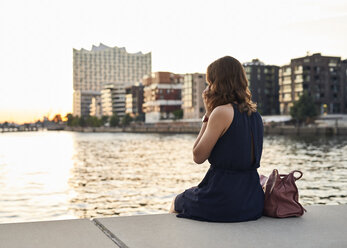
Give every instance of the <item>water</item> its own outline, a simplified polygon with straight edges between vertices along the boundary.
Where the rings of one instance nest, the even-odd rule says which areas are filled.
[[[0,133],[0,223],[9,223],[33,221],[143,214],[164,213],[168,211],[173,197],[187,188],[198,184],[205,174],[209,166],[207,161],[199,166],[192,161],[192,147],[197,135],[189,134],[146,134],[124,133],[87,133],[44,131],[40,132]],[[281,174],[298,168],[305,174],[297,183],[300,195],[300,201],[303,205],[322,204],[347,204],[347,137],[313,137],[309,138],[282,136],[267,136],[264,140],[264,147],[259,174],[269,175],[273,168],[277,168]]]

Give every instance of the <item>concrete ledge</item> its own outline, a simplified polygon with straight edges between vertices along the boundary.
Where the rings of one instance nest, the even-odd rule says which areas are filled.
[[[117,247],[112,240],[111,240],[92,222],[88,219],[75,219],[73,220],[43,221],[37,222],[29,222],[5,224],[0,224],[0,248],[50,248],[52,247],[57,248],[112,248]]]
[[[197,248],[230,247],[264,247],[268,248],[277,247],[347,247],[347,205],[318,205],[316,206],[305,206],[307,211],[304,216],[280,219],[263,217],[255,221],[232,223],[221,223],[203,222],[186,219],[177,218],[175,214],[142,215],[126,217],[116,217],[96,218],[92,220],[86,219],[32,222],[5,224],[0,224],[0,247],[13,248],[20,248],[67,247],[72,248],[79,247],[83,248],[106,247],[160,248],[183,247]]]
[[[198,248],[225,247],[297,247],[347,247],[347,237],[346,233],[347,221],[347,205],[338,205],[334,206],[306,206],[307,212],[301,217],[297,217],[282,219],[263,217],[255,221],[242,222],[236,223],[216,223],[195,221],[191,220],[178,218],[173,214],[150,215],[126,217],[96,218],[98,221],[111,232],[126,245],[125,247],[161,248],[182,247]]]

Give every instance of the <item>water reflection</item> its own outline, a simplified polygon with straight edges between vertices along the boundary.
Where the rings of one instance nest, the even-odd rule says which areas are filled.
[[[327,137],[321,136],[303,137],[267,136],[264,143],[264,154],[261,160],[262,168],[258,171],[266,175],[271,173],[272,168],[278,168],[281,173],[287,173],[295,169],[301,170],[304,174],[303,178],[297,181],[301,202],[306,205],[317,204],[347,204],[347,162],[347,142],[346,137]]]
[[[88,135],[84,134],[81,138],[75,140],[75,162],[69,182],[75,191],[75,196],[69,199],[77,217],[86,217],[141,214],[150,213],[166,212],[173,196],[180,191],[193,184],[197,184],[207,169],[208,165],[196,166],[192,160],[191,149],[196,135],[125,134],[118,134],[116,140],[113,134],[101,134],[99,142],[90,142]]]
[[[66,204],[68,198],[69,186],[67,182],[70,175],[69,170],[72,166],[73,140],[71,134],[60,132],[49,133],[45,132],[25,132],[21,133],[10,133],[0,134],[0,222],[13,222],[50,219],[74,218],[74,216],[68,212],[68,207]]]
[[[209,164],[196,165],[192,159],[192,147],[197,135],[179,134],[173,135],[157,134],[96,133],[52,132],[34,132],[32,133],[8,133],[0,135],[0,223],[75,218],[86,218],[108,216],[158,213],[166,213],[173,197],[187,188],[198,184],[208,169]],[[304,205],[317,204],[347,204],[347,166],[347,140],[343,137],[307,137],[265,136],[263,154],[259,173],[269,175],[274,167],[282,173],[287,173],[295,169],[303,170],[304,176],[297,183],[300,193],[300,200]]]

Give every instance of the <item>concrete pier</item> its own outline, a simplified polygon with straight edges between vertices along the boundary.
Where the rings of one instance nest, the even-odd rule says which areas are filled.
[[[255,221],[232,223],[221,223],[203,222],[178,218],[173,214],[142,215],[125,217],[108,217],[102,218],[53,221],[30,222],[7,224],[0,224],[0,247],[13,248],[69,247],[70,248],[81,247],[85,248],[104,247],[164,248],[179,247],[203,248],[220,247],[277,247],[347,247],[347,205],[318,205],[314,206],[304,206],[307,210],[304,216],[279,219],[264,216]]]

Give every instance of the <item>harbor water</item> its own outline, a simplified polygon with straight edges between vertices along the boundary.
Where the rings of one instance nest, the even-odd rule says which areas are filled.
[[[118,216],[143,214],[166,213],[174,196],[189,187],[197,185],[201,180],[209,167],[208,161],[200,165],[194,163],[192,157],[192,148],[197,134],[112,133],[85,133],[61,131],[39,131],[37,132],[17,132],[0,134],[0,223],[9,223],[48,220]],[[326,205],[347,204],[347,136],[314,136],[308,137],[267,135],[264,139],[263,155],[258,173],[268,176],[275,167],[282,173],[287,173],[295,169],[301,170],[304,175],[297,183],[299,190],[300,202],[304,205],[322,204]]]

